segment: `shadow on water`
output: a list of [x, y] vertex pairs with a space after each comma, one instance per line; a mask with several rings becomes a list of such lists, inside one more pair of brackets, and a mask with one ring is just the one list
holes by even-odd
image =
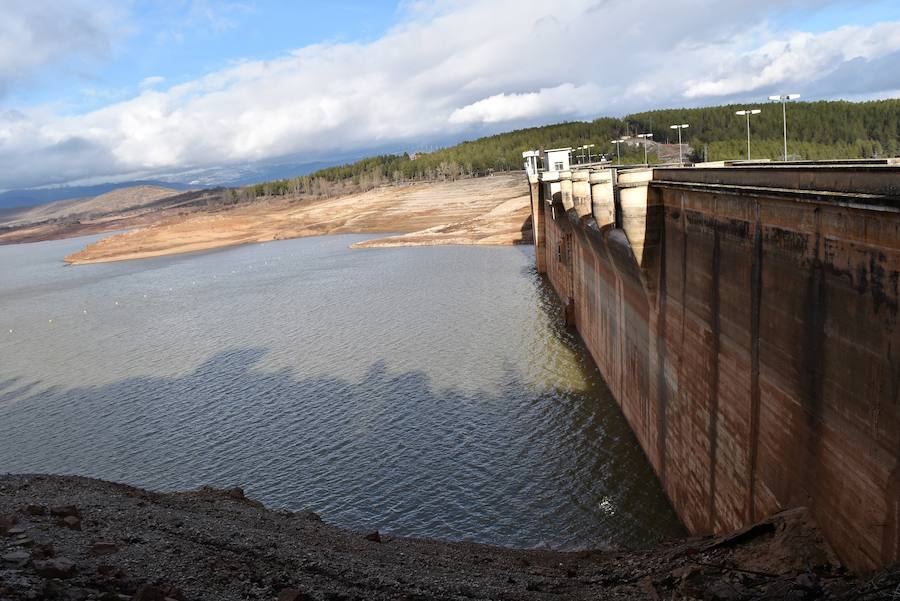
[[383, 361], [375, 362], [357, 382], [325, 374], [298, 380], [290, 368], [267, 372], [255, 368], [267, 351], [261, 348], [239, 348], [218, 353], [190, 373], [179, 377], [137, 377], [106, 385], [36, 391], [39, 386], [12, 378], [0, 382], [0, 471], [80, 474], [165, 490], [193, 488], [203, 484], [244, 486], [249, 495], [271, 506], [293, 509], [312, 508], [334, 523], [355, 529], [378, 528], [401, 535], [462, 539], [520, 547], [586, 548], [616, 544], [639, 545], [683, 532], [615, 403], [594, 393], [560, 389], [538, 390], [510, 369], [502, 376], [500, 388], [490, 392], [435, 388], [423, 372], [392, 373]]

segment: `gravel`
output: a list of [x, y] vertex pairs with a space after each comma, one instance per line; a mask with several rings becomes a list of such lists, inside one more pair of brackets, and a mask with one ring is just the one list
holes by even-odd
[[[506, 549], [471, 543], [401, 538], [374, 531], [354, 532], [329, 525], [312, 512], [272, 511], [245, 497], [240, 488], [221, 490], [205, 487], [197, 491], [165, 494], [87, 478], [37, 475], [0, 475], [0, 600], [51, 599], [126, 601], [265, 599], [271, 601], [385, 599], [423, 600], [604, 599], [812, 599], [827, 595], [830, 599], [887, 598], [900, 588], [900, 568], [858, 578], [842, 569], [803, 508], [788, 511], [732, 535], [669, 541], [647, 549], [570, 552]], [[66, 518], [78, 518], [80, 530], [66, 525]]]

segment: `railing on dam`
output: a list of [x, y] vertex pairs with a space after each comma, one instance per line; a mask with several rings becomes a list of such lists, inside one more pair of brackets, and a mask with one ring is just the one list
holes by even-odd
[[867, 569], [900, 561], [900, 330], [897, 326], [900, 287], [900, 166], [881, 164], [777, 164], [744, 166], [580, 169], [530, 174], [537, 265], [563, 299], [567, 318], [579, 330], [681, 518], [696, 533], [735, 529], [792, 506], [808, 506], [839, 556], [853, 568]]

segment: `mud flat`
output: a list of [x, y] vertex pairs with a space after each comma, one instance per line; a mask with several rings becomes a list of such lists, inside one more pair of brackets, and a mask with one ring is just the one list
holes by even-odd
[[211, 214], [200, 213], [185, 217], [170, 218], [151, 226], [103, 239], [64, 259], [72, 264], [105, 262], [143, 258], [297, 237], [346, 233], [401, 233], [405, 235], [363, 243], [358, 246], [381, 246], [427, 244], [515, 244], [531, 241], [529, 194], [520, 174], [495, 176], [446, 182], [385, 186], [368, 192], [321, 200], [289, 198], [267, 199]]
[[88, 478], [32, 475], [0, 475], [0, 598], [13, 600], [42, 598], [139, 600], [156, 599], [277, 599], [281, 601], [340, 599], [468, 599], [814, 599], [825, 595], [832, 599], [889, 598], [900, 583], [900, 569], [857, 578], [842, 571], [804, 509], [791, 510], [731, 535], [668, 541], [646, 550], [595, 550], [575, 552], [506, 549], [471, 543], [392, 537], [389, 524], [373, 524], [370, 532], [353, 532], [327, 524], [314, 513], [273, 510], [247, 498], [240, 488], [162, 494]]

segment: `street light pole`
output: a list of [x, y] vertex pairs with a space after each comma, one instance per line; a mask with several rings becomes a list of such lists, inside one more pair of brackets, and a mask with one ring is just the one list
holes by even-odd
[[736, 111], [736, 115], [741, 116], [746, 116], [747, 128], [747, 159], [749, 162], [751, 156], [750, 151], [750, 119], [751, 115], [761, 114], [761, 109], [744, 109], [746, 110]]
[[644, 146], [645, 164], [649, 165], [648, 160], [648, 154], [647, 147], [649, 139], [653, 137], [653, 133], [645, 133], [643, 134], [637, 134], [636, 137], [645, 139], [645, 143], [642, 145]]
[[617, 164], [621, 164], [620, 147], [620, 143], [621, 143], [625, 141], [624, 139], [618, 139], [614, 140], [609, 141], [616, 145], [617, 159]]
[[779, 101], [782, 103], [783, 111], [783, 129], [784, 149], [783, 160], [787, 162], [787, 141], [786, 118], [786, 102], [799, 98], [800, 94], [788, 94], [786, 95], [779, 95], [769, 96], [769, 100], [775, 101]]
[[679, 161], [680, 165], [684, 164], [683, 158], [682, 135], [682, 130], [689, 127], [689, 124], [677, 124], [675, 125], [671, 125], [669, 129], [675, 129], [678, 131]]

